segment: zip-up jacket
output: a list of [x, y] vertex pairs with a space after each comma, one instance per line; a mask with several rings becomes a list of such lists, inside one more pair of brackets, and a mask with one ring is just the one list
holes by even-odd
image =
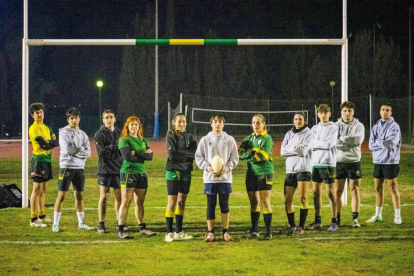
[[91, 154], [89, 139], [85, 132], [84, 132], [78, 128], [74, 129], [69, 126], [59, 129], [60, 160], [60, 168], [77, 169], [84, 169], [86, 158], [89, 158]]
[[166, 165], [166, 171], [193, 171], [193, 161], [195, 158], [195, 154], [197, 147], [197, 143], [193, 138], [191, 134], [184, 132], [179, 136], [174, 133], [168, 133], [166, 137], [167, 148], [168, 152], [168, 157]]
[[112, 131], [105, 127], [103, 124], [100, 129], [96, 132], [94, 137], [98, 156], [99, 157], [98, 166], [98, 175], [119, 175], [123, 160], [121, 153], [118, 148], [118, 141], [122, 130], [116, 128]]
[[240, 160], [247, 160], [247, 174], [254, 175], [261, 175], [270, 174], [274, 172], [273, 161], [271, 156], [273, 148], [273, 141], [271, 136], [267, 134], [266, 130], [256, 136], [253, 133], [245, 138], [242, 143], [239, 149]]
[[[197, 148], [195, 156], [195, 160], [198, 167], [203, 170], [203, 179], [204, 183], [232, 183], [232, 170], [238, 165], [239, 158], [236, 141], [233, 137], [224, 132], [219, 135], [215, 135], [211, 130], [206, 136], [202, 137]], [[207, 170], [211, 163], [214, 155], [218, 155], [222, 157], [224, 161], [226, 166], [226, 170], [220, 177], [216, 177]]]
[[393, 117], [392, 117], [382, 125], [381, 120], [378, 120], [371, 130], [369, 142], [369, 149], [372, 151], [373, 161], [374, 164], [399, 164], [400, 156], [400, 152], [402, 141], [402, 137], [399, 125], [395, 121]]
[[300, 172], [311, 172], [312, 170], [311, 158], [312, 150], [311, 146], [312, 136], [312, 131], [307, 127], [302, 130], [296, 133], [291, 130], [287, 132], [281, 145], [281, 156], [286, 158], [286, 174], [292, 174]]
[[353, 121], [348, 123], [344, 122], [342, 118], [341, 118], [335, 123], [338, 128], [337, 151], [337, 163], [348, 163], [359, 162], [361, 158], [361, 145], [364, 140], [365, 134], [365, 128], [363, 124], [356, 118], [353, 119]]
[[320, 123], [312, 127], [311, 132], [312, 130], [312, 165], [315, 167], [336, 167], [336, 156], [337, 152], [336, 145], [338, 134], [338, 127], [331, 121], [324, 124]]

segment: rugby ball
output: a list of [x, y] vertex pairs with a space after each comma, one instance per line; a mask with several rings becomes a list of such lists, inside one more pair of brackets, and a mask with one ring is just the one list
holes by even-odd
[[224, 163], [224, 161], [222, 157], [218, 155], [217, 155], [213, 157], [211, 164], [212, 169], [215, 174], [216, 174], [220, 173], [223, 167]]

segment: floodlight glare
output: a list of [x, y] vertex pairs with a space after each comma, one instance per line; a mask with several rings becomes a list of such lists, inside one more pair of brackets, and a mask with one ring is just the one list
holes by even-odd
[[99, 87], [102, 87], [103, 86], [103, 82], [101, 81], [97, 81], [96, 85]]

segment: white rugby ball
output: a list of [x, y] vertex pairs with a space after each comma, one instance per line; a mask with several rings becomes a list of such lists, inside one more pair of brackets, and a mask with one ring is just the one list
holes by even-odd
[[220, 173], [223, 167], [224, 163], [224, 161], [222, 157], [218, 155], [215, 155], [212, 160], [211, 165], [213, 172], [217, 174]]

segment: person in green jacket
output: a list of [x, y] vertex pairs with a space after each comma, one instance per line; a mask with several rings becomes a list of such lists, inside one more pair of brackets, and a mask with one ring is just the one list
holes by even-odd
[[246, 187], [251, 207], [251, 217], [252, 227], [250, 233], [250, 238], [257, 238], [259, 235], [258, 225], [260, 216], [260, 201], [262, 202], [266, 233], [264, 238], [269, 241], [272, 237], [271, 225], [272, 221], [272, 211], [270, 202], [271, 192], [273, 181], [273, 174], [274, 170], [271, 155], [273, 148], [273, 141], [271, 136], [267, 134], [265, 118], [262, 114], [255, 114], [252, 119], [253, 133], [244, 139], [239, 149], [239, 155], [241, 160], [247, 160]]
[[125, 225], [131, 200], [134, 194], [135, 204], [136, 204], [135, 213], [140, 229], [140, 234], [150, 236], [156, 235], [157, 234], [146, 228], [146, 225], [144, 221], [144, 202], [147, 189], [148, 183], [144, 161], [148, 161], [152, 160], [153, 152], [150, 148], [148, 142], [143, 136], [142, 124], [137, 116], [130, 116], [127, 120], [122, 131], [121, 136], [118, 143], [118, 147], [124, 160], [120, 172], [120, 178], [122, 202], [119, 211], [118, 233], [118, 237], [123, 239], [130, 238], [125, 230]]

